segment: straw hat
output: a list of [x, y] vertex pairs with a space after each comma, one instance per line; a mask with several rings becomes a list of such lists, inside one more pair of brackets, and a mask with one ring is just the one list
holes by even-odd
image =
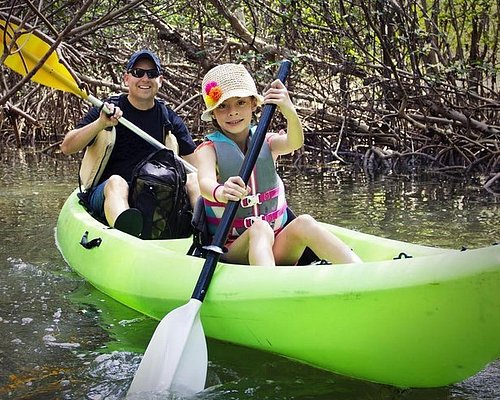
[[253, 79], [245, 67], [240, 64], [222, 64], [211, 69], [205, 76], [202, 83], [202, 93], [206, 108], [201, 117], [202, 120], [208, 122], [212, 120], [212, 111], [216, 108], [223, 102], [228, 99], [234, 97], [246, 97], [253, 96], [257, 100], [257, 104], [260, 105], [263, 103], [263, 97], [257, 91], [255, 83]]

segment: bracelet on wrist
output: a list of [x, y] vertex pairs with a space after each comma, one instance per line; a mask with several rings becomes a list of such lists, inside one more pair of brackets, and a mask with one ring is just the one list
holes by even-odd
[[217, 199], [216, 194], [216, 192], [219, 188], [225, 186], [221, 184], [219, 184], [213, 189], [212, 194], [212, 196], [215, 201], [216, 202], [220, 203], [221, 201]]

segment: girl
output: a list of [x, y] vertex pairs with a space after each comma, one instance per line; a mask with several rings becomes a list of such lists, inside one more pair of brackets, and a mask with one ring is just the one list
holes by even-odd
[[[204, 202], [210, 234], [214, 234], [227, 202], [242, 200], [226, 244], [227, 252], [220, 257], [226, 262], [244, 264], [273, 266], [278, 265], [294, 265], [299, 259], [306, 247], [310, 248], [322, 259], [335, 263], [352, 263], [361, 261], [354, 252], [309, 215], [301, 215], [287, 223], [287, 206], [284, 194], [284, 186], [275, 169], [275, 162], [278, 156], [290, 153], [300, 148], [304, 141], [302, 126], [286, 88], [281, 81], [275, 80], [262, 98], [257, 92], [256, 85], [246, 68], [238, 64], [224, 64], [211, 69], [205, 76], [202, 83], [203, 96], [206, 108], [201, 117], [203, 121], [212, 121], [217, 131], [206, 136], [206, 141], [197, 148], [198, 178]], [[262, 103], [276, 105], [287, 121], [287, 132], [268, 133], [247, 187], [238, 174], [255, 129], [252, 125], [253, 114]]]

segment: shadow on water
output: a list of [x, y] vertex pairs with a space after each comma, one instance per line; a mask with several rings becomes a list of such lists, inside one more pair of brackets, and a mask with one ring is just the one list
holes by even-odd
[[[122, 399], [157, 322], [127, 308], [99, 292], [70, 270], [54, 245], [54, 230], [59, 209], [75, 185], [78, 164], [33, 153], [14, 151], [0, 155], [0, 223], [2, 229], [0, 303], [0, 399]], [[389, 177], [369, 182], [363, 177], [349, 171], [307, 174], [288, 169], [283, 173], [290, 204], [297, 213], [310, 213], [319, 219], [378, 235], [426, 244], [453, 247], [479, 247], [500, 239], [499, 203], [497, 198], [468, 183], [427, 177], [423, 180], [407, 177]], [[209, 387], [196, 399], [437, 399], [500, 399], [500, 363], [496, 362], [475, 376], [461, 383], [444, 388], [404, 390], [352, 379], [316, 369], [270, 354], [209, 340]]]

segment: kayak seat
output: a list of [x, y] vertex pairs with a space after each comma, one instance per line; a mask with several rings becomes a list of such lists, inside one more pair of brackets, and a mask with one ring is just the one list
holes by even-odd
[[[200, 196], [197, 201], [193, 210], [192, 225], [194, 230], [193, 235], [193, 241], [190, 248], [187, 253], [189, 255], [205, 258], [206, 254], [205, 247], [210, 245], [212, 241], [212, 237], [209, 233], [206, 219], [206, 215], [202, 197]], [[329, 262], [320, 259], [310, 248], [306, 248], [303, 253], [298, 262], [297, 265], [304, 265], [315, 264], [322, 265]], [[291, 222], [296, 216], [288, 206], [287, 211], [287, 223]]]
[[208, 227], [206, 219], [206, 215], [203, 202], [203, 198], [199, 196], [196, 202], [194, 207], [193, 212], [191, 223], [193, 228], [193, 240], [191, 246], [186, 254], [198, 257], [205, 258], [206, 254], [204, 247], [210, 245], [212, 238], [208, 231]]
[[79, 204], [83, 206], [88, 213], [97, 220], [105, 225], [108, 225], [107, 221], [92, 211], [90, 206], [89, 203], [88, 195], [89, 195], [88, 191], [81, 191], [81, 186], [80, 188], [80, 192], [77, 193], [77, 197], [79, 198]]

